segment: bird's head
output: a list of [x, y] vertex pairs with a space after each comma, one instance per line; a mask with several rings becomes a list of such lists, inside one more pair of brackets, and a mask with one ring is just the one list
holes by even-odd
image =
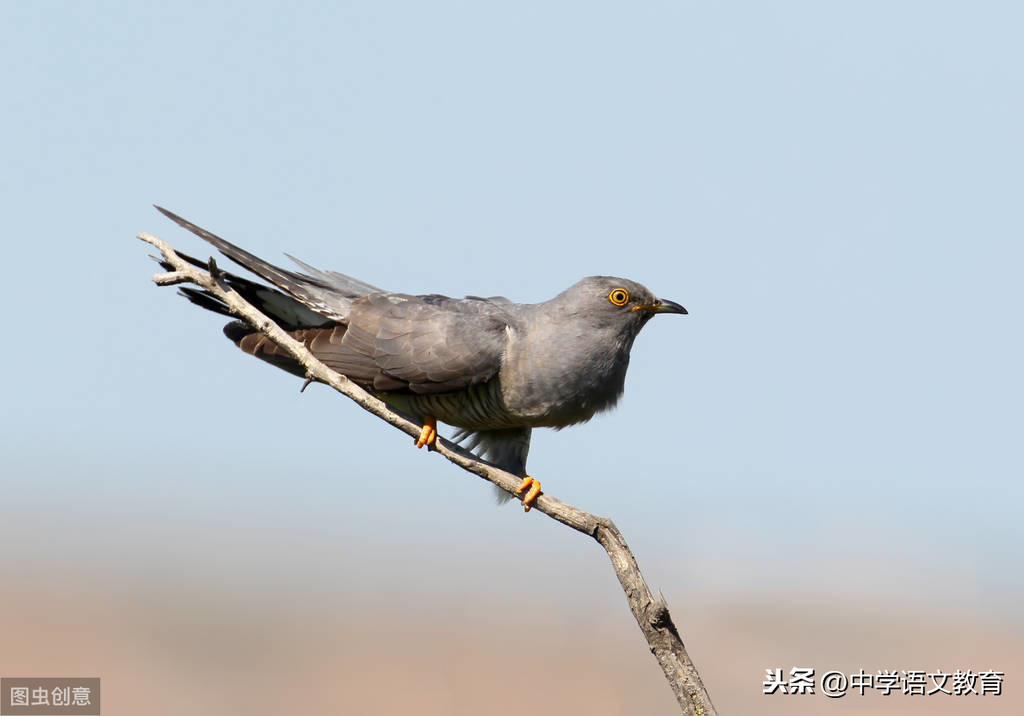
[[592, 276], [581, 280], [562, 293], [558, 298], [566, 311], [574, 313], [601, 327], [619, 327], [635, 334], [656, 314], [664, 313], [687, 314], [687, 309], [673, 301], [658, 298], [646, 287], [628, 279], [605, 276]]

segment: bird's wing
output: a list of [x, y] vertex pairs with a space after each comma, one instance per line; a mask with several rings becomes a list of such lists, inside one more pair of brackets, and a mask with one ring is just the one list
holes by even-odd
[[377, 287], [350, 276], [329, 270], [320, 270], [286, 253], [285, 254], [288, 258], [323, 285], [332, 288], [342, 294], [351, 297], [357, 297], [376, 292], [384, 292], [384, 289]]
[[354, 299], [380, 289], [340, 273], [320, 271], [300, 262], [296, 261], [301, 267], [311, 271], [313, 275], [302, 274], [281, 268], [267, 262], [202, 228], [157, 205], [158, 210], [176, 223], [212, 244], [228, 258], [270, 282], [320, 315], [335, 320], [343, 321], [347, 319], [348, 311]]
[[322, 341], [310, 346], [319, 359], [337, 371], [360, 383], [381, 391], [407, 391], [424, 394], [453, 392], [487, 381], [498, 374], [507, 337], [508, 318], [500, 306], [486, 302], [434, 296], [416, 296], [388, 293], [375, 293], [353, 302], [343, 336], [334, 342]]
[[[452, 392], [489, 380], [499, 372], [510, 319], [502, 307], [508, 299], [454, 299], [439, 295], [417, 296], [384, 292], [369, 284], [336, 272], [319, 270], [292, 258], [310, 274], [292, 272], [273, 265], [159, 206], [155, 208], [183, 227], [212, 244], [227, 257], [281, 289], [286, 296], [237, 276], [225, 273], [225, 280], [245, 297], [266, 309], [299, 339], [326, 365], [361, 384], [379, 391], [408, 391], [422, 394]], [[299, 374], [302, 368], [281, 349], [242, 322], [227, 325], [224, 332], [245, 351]], [[193, 302], [212, 311], [229, 315], [228, 309], [206, 293], [184, 288], [183, 293]], [[203, 262], [185, 256], [192, 263], [205, 266]], [[320, 322], [318, 316], [338, 323]], [[304, 313], [303, 305], [315, 313]]]

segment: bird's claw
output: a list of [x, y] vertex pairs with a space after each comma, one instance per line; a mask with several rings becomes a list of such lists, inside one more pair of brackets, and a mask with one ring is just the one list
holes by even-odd
[[519, 487], [516, 491], [517, 496], [525, 491], [526, 493], [522, 500], [523, 507], [525, 512], [529, 512], [541, 490], [541, 483], [527, 475], [523, 479]]
[[424, 423], [420, 434], [415, 443], [415, 448], [421, 448], [425, 446], [429, 448], [435, 444], [437, 437], [436, 419], [432, 416], [428, 415], [424, 418]]

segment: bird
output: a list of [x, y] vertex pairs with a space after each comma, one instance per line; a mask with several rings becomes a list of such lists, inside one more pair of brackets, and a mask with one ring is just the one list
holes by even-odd
[[[287, 254], [302, 272], [277, 267], [166, 209], [155, 206], [166, 217], [201, 238], [238, 265], [269, 283], [271, 287], [218, 269], [218, 278], [303, 344], [317, 359], [422, 425], [415, 447], [434, 446], [439, 421], [457, 429], [452, 438], [482, 459], [522, 479], [517, 492], [527, 513], [541, 492], [541, 483], [526, 472], [532, 429], [544, 427], [558, 429], [588, 421], [598, 413], [614, 408], [622, 394], [632, 346], [640, 330], [657, 314], [688, 314], [681, 304], [658, 297], [636, 281], [610, 276], [587, 276], [549, 300], [537, 303], [515, 303], [501, 296], [453, 298], [439, 294], [417, 295], [388, 291], [341, 273], [317, 269]], [[246, 322], [235, 320], [225, 325], [222, 332], [244, 352], [305, 379], [305, 369], [283, 349]], [[208, 291], [184, 286], [178, 291], [194, 304], [218, 314], [234, 317], [226, 304]], [[181, 258], [204, 269], [210, 264], [178, 252]]]

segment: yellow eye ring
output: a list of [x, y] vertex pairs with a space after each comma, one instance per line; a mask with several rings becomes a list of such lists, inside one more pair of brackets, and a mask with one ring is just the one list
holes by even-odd
[[629, 300], [629, 294], [627, 290], [623, 288], [614, 288], [608, 295], [608, 300], [613, 304], [617, 306], [623, 306], [627, 304]]

